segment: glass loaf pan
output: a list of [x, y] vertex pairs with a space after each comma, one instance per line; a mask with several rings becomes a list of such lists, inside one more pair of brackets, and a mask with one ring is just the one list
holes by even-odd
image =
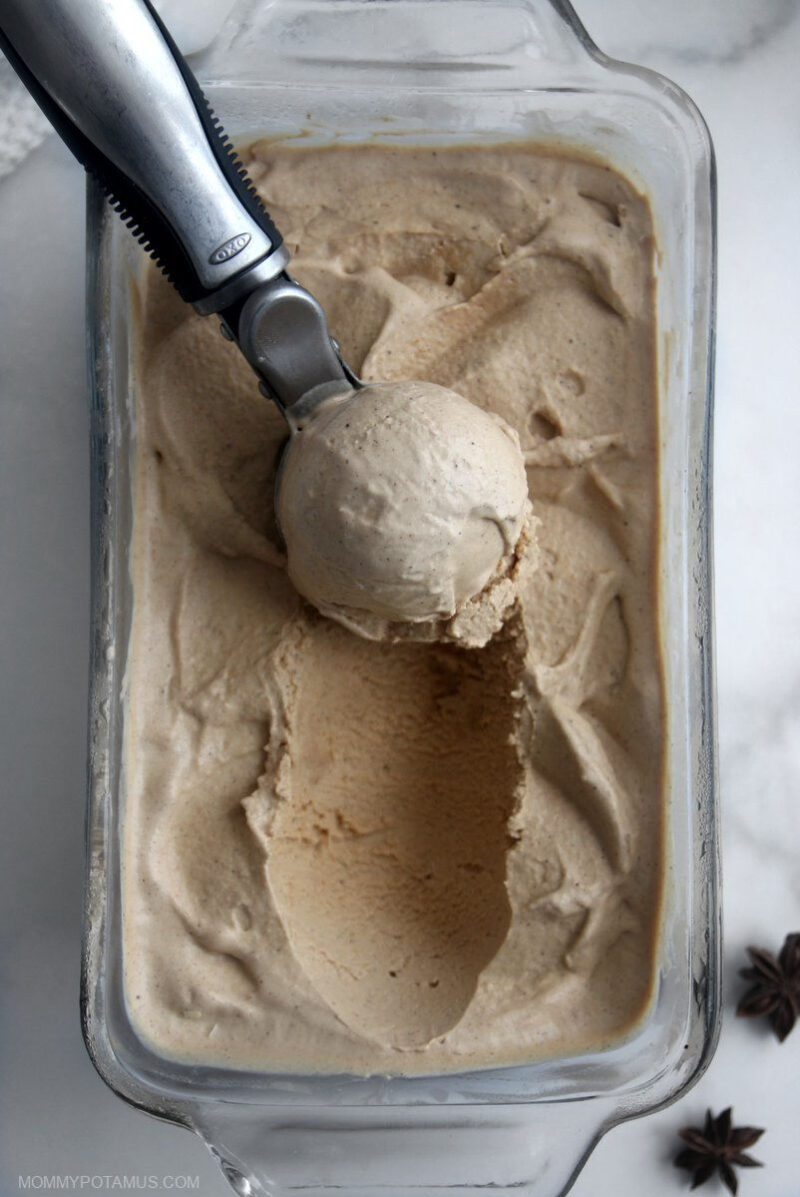
[[126, 1013], [122, 987], [120, 901], [122, 699], [132, 604], [128, 556], [132, 524], [131, 477], [136, 446], [133, 336], [143, 259], [129, 235], [91, 184], [88, 205], [88, 280], [92, 429], [92, 638], [88, 854], [81, 1003], [85, 1042], [99, 1072], [119, 1096], [202, 1135], [238, 1194], [281, 1193], [293, 1188], [397, 1195], [415, 1190], [520, 1192], [552, 1197], [565, 1191], [601, 1134], [616, 1123], [669, 1102], [700, 1074], [714, 1049], [719, 1010], [719, 923], [710, 541], [710, 451], [714, 294], [714, 175], [711, 142], [698, 110], [678, 88], [651, 72], [609, 60], [597, 50], [564, 0], [241, 0], [214, 41], [192, 64], [232, 138], [301, 134], [316, 141], [462, 144], [525, 140], [591, 152], [620, 170], [650, 199], [656, 228], [660, 454], [660, 603], [667, 700], [666, 863], [656, 994], [646, 1017], [627, 1040], [608, 1050], [503, 1069], [420, 1078], [275, 1075], [178, 1064], [155, 1056], [137, 1037]]

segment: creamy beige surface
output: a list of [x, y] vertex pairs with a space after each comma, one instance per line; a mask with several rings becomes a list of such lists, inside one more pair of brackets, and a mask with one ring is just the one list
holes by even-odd
[[[374, 383], [325, 400], [300, 419], [282, 457], [276, 508], [286, 549], [288, 574], [297, 590], [327, 616], [371, 639], [452, 639], [482, 647], [502, 625], [502, 619], [476, 619], [475, 611], [496, 613], [497, 587], [515, 576], [523, 549], [534, 550], [525, 462], [518, 435], [500, 416], [435, 383], [412, 381]], [[515, 600], [515, 586], [505, 586], [504, 616]]]
[[321, 298], [347, 360], [367, 379], [423, 378], [451, 388], [506, 419], [522, 440], [537, 527], [537, 555], [496, 635], [481, 649], [445, 643], [371, 642], [315, 612], [288, 582], [272, 507], [275, 463], [284, 428], [232, 345], [180, 304], [153, 269], [148, 279], [140, 350], [133, 623], [127, 708], [123, 918], [126, 999], [138, 1030], [163, 1054], [191, 1060], [295, 1071], [438, 1072], [527, 1060], [604, 1044], [627, 1031], [651, 992], [661, 849], [662, 701], [655, 600], [656, 448], [651, 226], [647, 206], [622, 179], [604, 167], [520, 148], [304, 150], [257, 145], [252, 170], [292, 252], [295, 275]]

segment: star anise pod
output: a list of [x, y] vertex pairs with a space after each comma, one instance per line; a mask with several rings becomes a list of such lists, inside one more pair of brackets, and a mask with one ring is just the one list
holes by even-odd
[[787, 935], [777, 960], [769, 951], [752, 946], [747, 949], [753, 967], [740, 970], [740, 976], [754, 983], [740, 1001], [737, 1010], [738, 1015], [748, 1017], [766, 1016], [780, 1041], [786, 1040], [800, 1014], [800, 932]]
[[729, 1107], [716, 1117], [708, 1109], [703, 1129], [685, 1128], [678, 1133], [688, 1146], [677, 1155], [674, 1164], [693, 1173], [692, 1190], [708, 1181], [716, 1171], [732, 1194], [737, 1194], [738, 1182], [733, 1166], [757, 1167], [764, 1166], [743, 1151], [752, 1145], [765, 1133], [762, 1129], [751, 1127], [732, 1127], [732, 1108]]

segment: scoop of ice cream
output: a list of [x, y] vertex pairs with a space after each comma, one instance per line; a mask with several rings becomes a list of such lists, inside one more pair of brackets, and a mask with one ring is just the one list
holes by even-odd
[[445, 388], [422, 382], [375, 384], [323, 402], [295, 432], [285, 453], [278, 499], [278, 514], [287, 549], [289, 574], [297, 590], [322, 611], [368, 636], [379, 636], [381, 621], [418, 623], [449, 619], [508, 570], [529, 509], [525, 467], [517, 434], [504, 420]]

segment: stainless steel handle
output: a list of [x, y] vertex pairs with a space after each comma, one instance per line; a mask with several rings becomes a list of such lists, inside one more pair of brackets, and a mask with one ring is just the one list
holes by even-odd
[[214, 311], [233, 302], [257, 283], [278, 275], [289, 261], [279, 235], [244, 182], [196, 82], [147, 0], [0, 0], [0, 23], [4, 48], [70, 147], [100, 179], [183, 292], [202, 311]]

